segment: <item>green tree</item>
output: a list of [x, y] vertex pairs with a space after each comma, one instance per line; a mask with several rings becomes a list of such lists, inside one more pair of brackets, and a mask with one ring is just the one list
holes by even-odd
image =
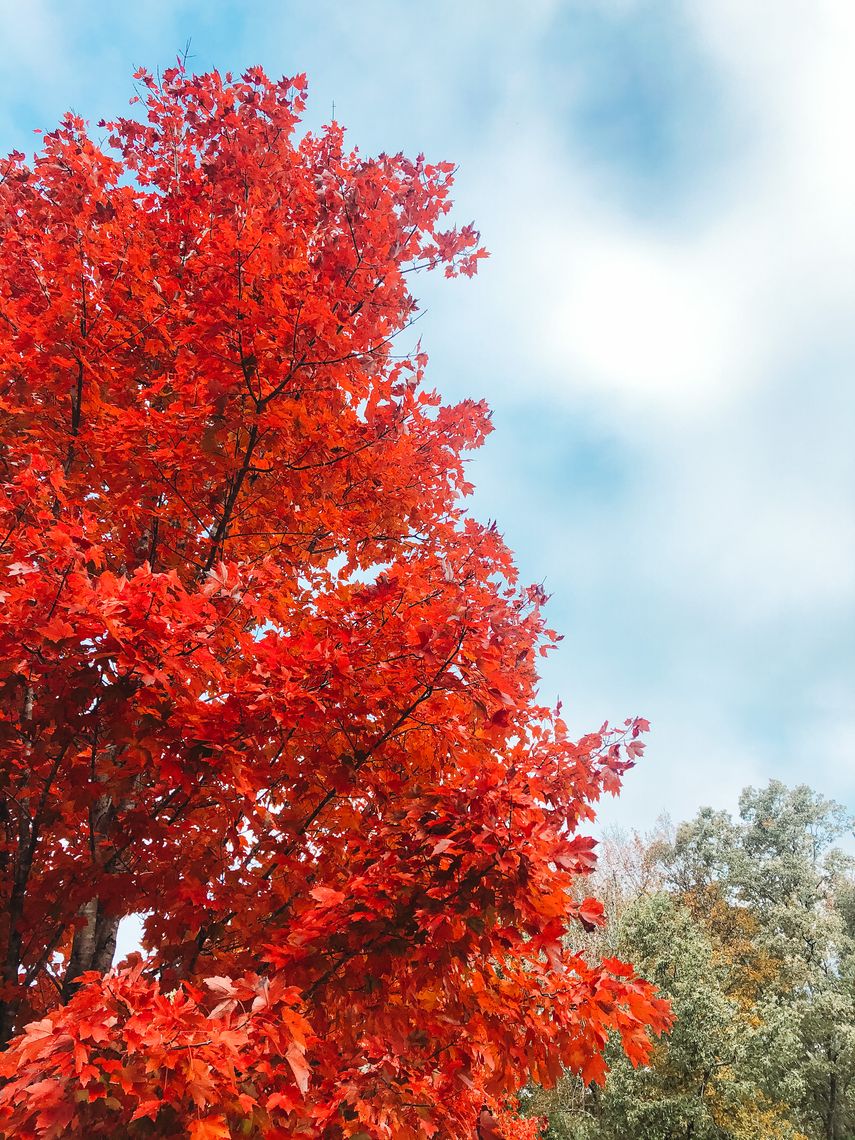
[[613, 1050], [609, 1058], [612, 1069], [603, 1091], [589, 1091], [569, 1076], [553, 1094], [532, 1093], [532, 1108], [550, 1115], [550, 1135], [566, 1140], [682, 1140], [847, 1140], [855, 1136], [855, 861], [834, 846], [853, 826], [844, 808], [803, 786], [791, 789], [774, 780], [763, 789], [747, 788], [740, 798], [738, 818], [707, 808], [675, 830], [665, 821], [649, 836], [608, 835], [602, 846], [595, 890], [605, 901], [611, 922], [606, 931], [593, 934], [598, 954], [619, 953], [631, 957], [671, 1000], [677, 1021], [669, 1037], [658, 1045], [647, 1067], [634, 1069]]
[[[762, 789], [746, 788], [739, 800], [739, 821], [704, 809], [692, 822], [679, 827], [673, 846], [662, 854], [668, 885], [702, 914], [722, 951], [742, 963], [747, 985], [753, 970], [755, 1011], [762, 1027], [754, 1036], [753, 1068], [768, 1096], [786, 1102], [804, 1135], [820, 1140], [845, 1140], [855, 1134], [855, 862], [833, 845], [853, 828], [845, 809], [803, 785], [792, 789], [775, 780]], [[747, 954], [736, 945], [746, 917], [755, 925]], [[710, 902], [714, 895], [722, 901], [718, 908]]]
[[574, 1100], [565, 1093], [565, 1105], [558, 1098], [551, 1114], [550, 1135], [575, 1140], [733, 1140], [768, 1140], [796, 1136], [780, 1107], [764, 1098], [753, 1069], [755, 1024], [735, 995], [734, 966], [718, 953], [713, 938], [689, 906], [675, 895], [662, 892], [638, 899], [623, 915], [617, 946], [629, 946], [672, 1003], [677, 1020], [668, 1038], [656, 1047], [649, 1066], [637, 1069], [621, 1062], [616, 1049], [611, 1051], [612, 1069], [603, 1091], [593, 1090]]

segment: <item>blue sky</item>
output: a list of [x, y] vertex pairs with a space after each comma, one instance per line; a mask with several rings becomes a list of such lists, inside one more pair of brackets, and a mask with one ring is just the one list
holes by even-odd
[[33, 149], [33, 127], [50, 128], [69, 106], [93, 121], [125, 111], [135, 65], [167, 66], [191, 36], [191, 67], [237, 71], [259, 62], [272, 74], [309, 73], [312, 123], [328, 119], [332, 103], [361, 151], [404, 149], [458, 162], [457, 217], [476, 220], [493, 255], [474, 282], [420, 281], [427, 314], [420, 325], [433, 383], [448, 397], [485, 396], [495, 408], [496, 432], [472, 466], [477, 513], [498, 519], [529, 580], [544, 580], [553, 597], [549, 618], [567, 637], [544, 673], [545, 695], [560, 695], [579, 733], [605, 720], [645, 714], [654, 724], [647, 757], [601, 814], [605, 822], [645, 828], [663, 811], [682, 819], [704, 804], [733, 808], [740, 787], [774, 778], [809, 784], [855, 808], [855, 320], [855, 156], [853, 148], [855, 5], [843, 0], [752, 0], [503, 0], [215, 3], [0, 2], [0, 149]]

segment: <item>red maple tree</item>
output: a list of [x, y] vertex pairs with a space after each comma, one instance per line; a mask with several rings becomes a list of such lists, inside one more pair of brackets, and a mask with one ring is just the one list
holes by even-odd
[[[573, 931], [601, 921], [601, 908], [578, 887], [592, 863], [592, 841], [576, 834], [639, 751], [640, 719], [573, 741], [559, 715], [538, 703], [536, 660], [556, 639], [541, 620], [542, 590], [522, 586], [500, 534], [465, 514], [465, 456], [491, 429], [483, 403], [446, 406], [423, 384], [424, 355], [400, 353], [398, 335], [413, 320], [412, 272], [426, 267], [471, 275], [484, 255], [473, 227], [445, 228], [453, 168], [399, 155], [367, 159], [345, 147], [339, 125], [300, 134], [305, 78], [270, 82], [264, 74], [190, 76], [179, 66], [157, 80], [139, 71], [143, 117], [107, 123], [99, 144], [74, 114], [47, 136], [32, 166], [14, 152], [0, 170], [0, 599], [0, 940], [1, 1136], [471, 1137], [485, 1099], [497, 1110], [528, 1079], [550, 1084], [566, 1066], [599, 1081], [606, 1034], [615, 1030], [636, 1062], [670, 1015], [649, 986], [620, 962], [590, 963], [573, 950]], [[120, 919], [145, 914], [144, 955], [111, 972]]]

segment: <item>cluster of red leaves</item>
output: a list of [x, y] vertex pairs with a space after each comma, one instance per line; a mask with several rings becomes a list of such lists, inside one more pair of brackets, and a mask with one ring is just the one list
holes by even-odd
[[[0, 1072], [9, 1078], [3, 1100], [21, 1107], [14, 1117], [17, 1136], [111, 1135], [119, 1124], [139, 1136], [190, 1136], [197, 1140], [231, 1136], [229, 1122], [249, 1122], [266, 1136], [289, 1135], [287, 1120], [307, 1089], [310, 1070], [304, 1056], [309, 1025], [296, 1009], [301, 994], [276, 979], [245, 978], [238, 982], [216, 977], [206, 979], [207, 994], [188, 984], [168, 994], [142, 975], [142, 963], [130, 970], [104, 978], [92, 974], [69, 1003], [27, 1027], [14, 1052], [0, 1056]], [[282, 1068], [288, 1069], [290, 1080], [282, 1081]]]
[[[413, 269], [436, 266], [470, 275], [482, 254], [473, 228], [443, 229], [452, 172], [448, 165], [346, 151], [339, 127], [297, 135], [305, 81], [187, 75], [179, 68], [156, 80], [139, 72], [145, 118], [106, 124], [108, 152], [69, 115], [30, 167], [14, 153], [0, 172], [0, 803], [0, 1038], [15, 1038], [3, 1058], [0, 1135], [96, 1135], [468, 1137], [485, 1096], [502, 1097], [529, 1079], [552, 1083], [565, 1065], [601, 1080], [606, 1034], [616, 1030], [637, 1062], [669, 1015], [650, 987], [618, 962], [590, 965], [571, 950], [573, 930], [601, 922], [602, 909], [576, 883], [593, 865], [592, 842], [574, 834], [639, 753], [643, 720], [572, 741], [562, 720], [536, 701], [536, 659], [555, 639], [541, 618], [542, 589], [522, 586], [500, 534], [463, 513], [464, 455], [491, 430], [484, 404], [443, 405], [422, 383], [425, 357], [396, 349], [417, 308], [408, 286]], [[145, 913], [145, 968], [108, 976], [120, 916]]]

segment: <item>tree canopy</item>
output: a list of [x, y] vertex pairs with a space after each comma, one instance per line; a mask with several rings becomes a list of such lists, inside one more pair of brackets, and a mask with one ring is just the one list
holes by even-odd
[[599, 953], [615, 950], [632, 958], [671, 1000], [677, 1023], [668, 1037], [656, 1046], [648, 1066], [636, 1071], [612, 1051], [614, 1066], [604, 1092], [582, 1090], [575, 1078], [567, 1078], [558, 1093], [535, 1097], [536, 1107], [551, 1114], [551, 1134], [574, 1140], [632, 1138], [652, 1140], [843, 1140], [855, 1131], [855, 935], [852, 902], [855, 892], [855, 860], [834, 846], [854, 825], [843, 808], [803, 786], [791, 789], [776, 780], [765, 787], [742, 792], [738, 818], [707, 808], [675, 830], [665, 826], [649, 837], [614, 837], [607, 843], [598, 877], [614, 921], [598, 938]]
[[[608, 1033], [616, 1032], [633, 1064], [648, 1058], [649, 1034], [669, 1024], [668, 1006], [622, 961], [583, 956], [578, 935], [602, 922], [602, 909], [583, 889], [593, 843], [578, 831], [641, 750], [642, 719], [573, 739], [560, 714], [537, 699], [537, 661], [557, 640], [542, 619], [543, 589], [522, 584], [499, 531], [465, 513], [465, 453], [481, 444], [492, 426], [484, 403], [446, 404], [424, 384], [425, 354], [400, 342], [418, 309], [410, 285], [419, 269], [472, 276], [484, 254], [473, 226], [448, 226], [452, 166], [398, 155], [366, 158], [346, 147], [339, 125], [302, 133], [305, 78], [191, 76], [178, 67], [157, 78], [138, 72], [140, 116], [101, 124], [102, 142], [73, 114], [47, 135], [33, 163], [14, 152], [0, 170], [0, 865], [2, 983], [0, 1133], [7, 1136], [470, 1137], [485, 1101], [497, 1112], [527, 1078], [550, 1085], [566, 1068], [601, 1081]], [[111, 972], [119, 920], [144, 914], [143, 955]]]

